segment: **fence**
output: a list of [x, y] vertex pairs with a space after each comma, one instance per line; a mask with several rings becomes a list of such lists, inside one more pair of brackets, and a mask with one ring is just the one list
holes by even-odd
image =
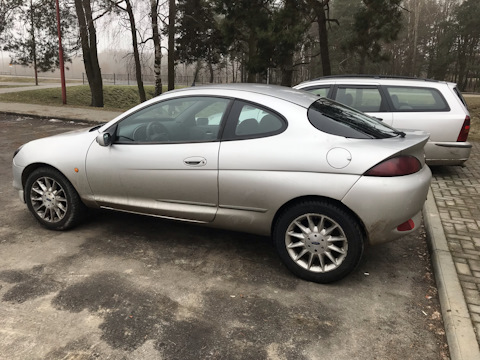
[[[104, 84], [123, 85], [136, 85], [136, 78], [135, 74], [122, 74], [118, 73], [108, 74], [102, 74], [102, 79]], [[175, 85], [180, 85], [191, 86], [194, 81], [194, 76], [175, 75]], [[142, 75], [142, 78], [144, 85], [154, 85], [155, 81], [155, 75]], [[210, 78], [203, 76], [198, 76], [194, 84], [205, 84], [210, 83]], [[230, 82], [225, 77], [215, 76], [214, 79], [214, 83], [223, 83]], [[161, 75], [162, 84], [167, 84], [168, 80], [167, 76]], [[85, 73], [82, 73], [82, 81], [85, 85], [88, 81]]]

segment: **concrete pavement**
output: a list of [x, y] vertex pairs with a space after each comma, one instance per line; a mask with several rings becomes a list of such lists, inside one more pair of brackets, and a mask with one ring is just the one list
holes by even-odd
[[[432, 169], [433, 175], [431, 188], [424, 209], [424, 220], [434, 268], [451, 358], [457, 360], [480, 359], [479, 341], [480, 327], [480, 186], [480, 166], [478, 162], [480, 151], [480, 144], [475, 141], [471, 157], [464, 167], [438, 167]], [[104, 122], [114, 118], [121, 113], [87, 108], [76, 108], [68, 106], [58, 107], [0, 102], [0, 112], [44, 117], [93, 122]]]

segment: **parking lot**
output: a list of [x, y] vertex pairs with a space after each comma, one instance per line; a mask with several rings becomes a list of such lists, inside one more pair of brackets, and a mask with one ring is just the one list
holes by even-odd
[[0, 318], [0, 359], [354, 359], [447, 359], [448, 353], [435, 286], [423, 232], [416, 233], [395, 242], [367, 248], [359, 268], [344, 280], [330, 285], [321, 285], [303, 281], [291, 275], [281, 263], [269, 239], [242, 233], [235, 233], [147, 217], [95, 210], [84, 224], [68, 232], [56, 232], [43, 229], [33, 218], [12, 187], [11, 161], [14, 150], [28, 140], [89, 126], [82, 124], [11, 115], [0, 115], [1, 147], [0, 189], [3, 205], [0, 209]]

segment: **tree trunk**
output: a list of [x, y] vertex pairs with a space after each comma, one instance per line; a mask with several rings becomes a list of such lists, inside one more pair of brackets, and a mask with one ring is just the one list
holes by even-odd
[[248, 45], [247, 76], [247, 82], [250, 83], [255, 83], [256, 79], [256, 73], [252, 70], [251, 65], [252, 60], [257, 51], [257, 41], [256, 34], [252, 31], [251, 30], [249, 37]]
[[126, 5], [126, 9], [129, 19], [132, 38], [132, 43], [134, 55], [136, 73], [136, 77], [139, 94], [140, 102], [146, 101], [146, 96], [143, 83], [140, 58], [138, 49], [138, 45], [136, 27], [134, 15], [130, 0], [125, 0]]
[[362, 51], [361, 51], [359, 55], [360, 56], [359, 63], [358, 73], [360, 74], [364, 74], [365, 72], [366, 59], [367, 57], [366, 52]]
[[35, 85], [38, 86], [39, 85], [38, 80], [37, 58], [36, 49], [35, 29], [34, 18], [34, 11], [33, 4], [32, 0], [30, 0], [30, 15], [31, 25], [30, 23], [31, 29], [32, 50], [33, 59], [34, 73], [35, 81]]
[[214, 81], [214, 71], [213, 66], [211, 62], [209, 62], [208, 65], [209, 70], [210, 74], [210, 76], [209, 83], [213, 83]]
[[158, 0], [151, 0], [151, 18], [152, 30], [154, 46], [154, 63], [155, 85], [155, 96], [161, 95], [162, 91], [161, 66], [162, 55], [161, 52], [161, 40], [158, 25], [158, 16], [157, 12], [158, 8]]
[[331, 75], [331, 67], [330, 60], [328, 39], [327, 22], [327, 18], [326, 11], [328, 10], [329, 0], [309, 0], [309, 3], [314, 12], [317, 24], [318, 24], [318, 32], [319, 38], [320, 54], [322, 65], [322, 70], [323, 76], [327, 76]]
[[98, 107], [104, 107], [102, 76], [98, 60], [96, 32], [93, 21], [90, 0], [75, 0], [75, 5], [79, 26], [82, 50], [85, 69], [91, 93], [91, 106]]
[[318, 30], [319, 34], [320, 50], [322, 65], [322, 70], [323, 76], [327, 76], [331, 75], [331, 69], [329, 51], [328, 37], [327, 26], [326, 27], [327, 22], [325, 14], [325, 10], [322, 8], [321, 10], [320, 8], [317, 16], [318, 18]]
[[282, 72], [282, 76], [281, 85], [283, 86], [292, 87], [293, 75], [293, 60], [294, 54], [290, 53], [284, 62]]
[[168, 36], [168, 90], [173, 90], [175, 85], [174, 83], [175, 75], [175, 65], [174, 61], [175, 49], [174, 50], [175, 44], [175, 29], [176, 7], [175, 0], [169, 0], [169, 13]]
[[191, 86], [195, 86], [196, 84], [197, 78], [201, 68], [202, 67], [201, 60], [197, 60], [197, 62], [195, 68], [194, 76], [193, 81]]

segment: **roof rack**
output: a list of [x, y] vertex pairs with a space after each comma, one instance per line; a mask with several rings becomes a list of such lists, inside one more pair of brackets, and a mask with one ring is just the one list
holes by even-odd
[[422, 81], [437, 82], [441, 82], [438, 80], [421, 78], [396, 75], [381, 75], [359, 74], [351, 74], [349, 75], [334, 75], [324, 76], [313, 79], [313, 80], [317, 80], [333, 78], [362, 78], [383, 79], [396, 79], [415, 80]]

